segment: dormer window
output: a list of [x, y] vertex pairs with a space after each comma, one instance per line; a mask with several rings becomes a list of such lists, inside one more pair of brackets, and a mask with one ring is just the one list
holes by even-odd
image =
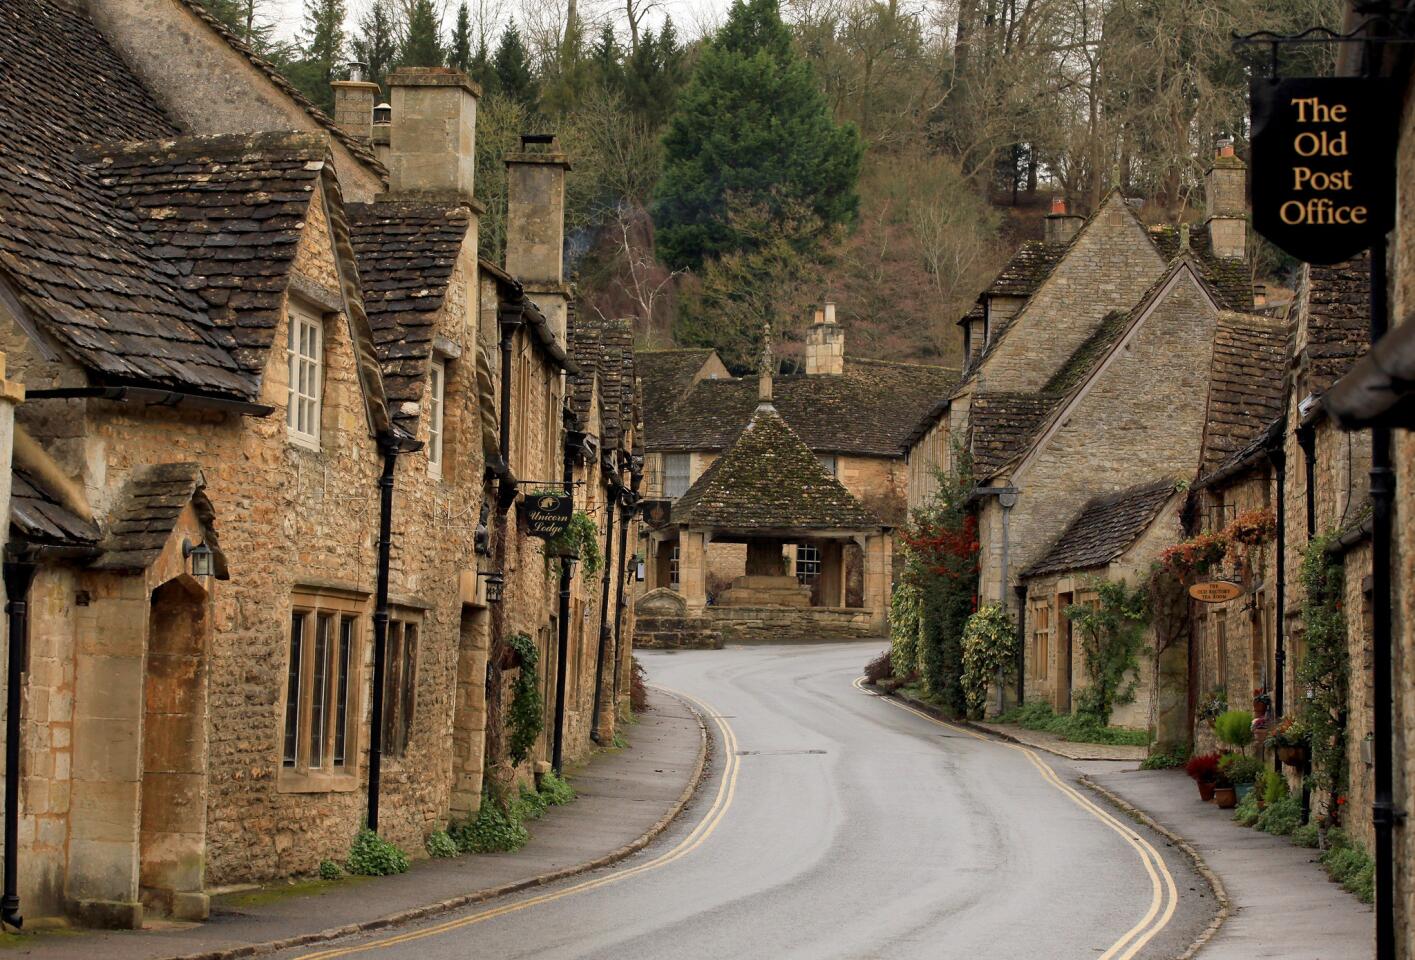
[[288, 372], [287, 407], [287, 427], [290, 438], [293, 442], [316, 449], [319, 448], [323, 368], [322, 361], [322, 325], [318, 319], [292, 306], [289, 312], [287, 348]]
[[437, 478], [442, 477], [444, 438], [444, 416], [446, 381], [446, 363], [441, 360], [434, 360], [431, 364], [429, 377], [427, 406], [429, 430], [427, 449], [430, 475]]

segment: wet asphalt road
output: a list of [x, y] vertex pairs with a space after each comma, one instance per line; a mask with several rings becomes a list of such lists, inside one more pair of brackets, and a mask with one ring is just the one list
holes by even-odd
[[1169, 958], [1182, 952], [1213, 916], [1214, 901], [1187, 861], [1161, 839], [1118, 815], [1072, 784], [1078, 771], [1054, 757], [1033, 755], [914, 714], [853, 685], [862, 665], [881, 645], [873, 642], [639, 654], [652, 683], [686, 694], [707, 709], [715, 741], [711, 776], [681, 819], [648, 849], [620, 864], [556, 885], [386, 932], [287, 954], [328, 959], [348, 955], [437, 960], [505, 958], [625, 960], [763, 958], [800, 960], [1058, 958]]

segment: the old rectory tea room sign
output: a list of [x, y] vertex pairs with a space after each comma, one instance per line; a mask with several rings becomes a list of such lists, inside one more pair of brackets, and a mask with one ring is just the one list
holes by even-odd
[[1253, 225], [1262, 235], [1293, 256], [1310, 263], [1329, 264], [1344, 261], [1367, 248], [1394, 226], [1394, 135], [1397, 98], [1392, 84], [1379, 78], [1327, 78], [1255, 79], [1252, 84], [1252, 169]]

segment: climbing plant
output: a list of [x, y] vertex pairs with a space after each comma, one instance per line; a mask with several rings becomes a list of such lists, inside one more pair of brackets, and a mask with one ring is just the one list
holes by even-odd
[[918, 590], [911, 582], [903, 581], [896, 586], [891, 597], [890, 616], [891, 645], [890, 658], [895, 675], [903, 679], [918, 671], [918, 645], [920, 625], [920, 599]]
[[538, 666], [538, 650], [534, 641], [523, 632], [509, 637], [508, 644], [520, 661], [519, 673], [514, 684], [508, 719], [509, 733], [508, 754], [513, 764], [519, 764], [529, 757], [530, 751], [542, 729], [544, 709], [539, 687]]
[[961, 640], [963, 666], [961, 682], [965, 695], [969, 717], [979, 718], [983, 715], [989, 684], [996, 679], [1007, 680], [1015, 674], [1017, 646], [1016, 623], [998, 604], [990, 604], [979, 609], [968, 618]]
[[1345, 718], [1349, 669], [1345, 616], [1342, 606], [1344, 572], [1340, 559], [1326, 552], [1331, 536], [1321, 536], [1310, 541], [1303, 558], [1300, 575], [1304, 589], [1303, 616], [1306, 632], [1306, 648], [1297, 671], [1297, 679], [1306, 689], [1307, 695], [1302, 701], [1300, 719], [1310, 734], [1313, 785], [1325, 792], [1329, 816], [1335, 813], [1347, 779]]
[[1150, 615], [1148, 591], [1142, 588], [1130, 589], [1124, 580], [1098, 580], [1093, 583], [1096, 594], [1096, 603], [1071, 604], [1064, 610], [1079, 640], [1089, 684], [1077, 693], [1077, 712], [1091, 716], [1102, 726], [1108, 725], [1114, 707], [1134, 701], [1140, 650]]
[[593, 517], [583, 510], [575, 510], [570, 518], [565, 529], [557, 536], [545, 542], [544, 549], [548, 574], [559, 573], [553, 562], [555, 558], [569, 555], [579, 558], [581, 576], [587, 581], [593, 581], [602, 569], [604, 560], [599, 540], [599, 528]]

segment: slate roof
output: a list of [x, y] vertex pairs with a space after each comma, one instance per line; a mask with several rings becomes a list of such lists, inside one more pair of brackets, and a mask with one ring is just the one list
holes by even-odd
[[568, 325], [570, 354], [580, 371], [569, 379], [569, 402], [580, 430], [587, 429], [598, 385], [597, 375], [601, 349], [600, 325], [578, 318], [572, 306]]
[[1176, 491], [1174, 480], [1165, 478], [1093, 499], [1085, 505], [1058, 539], [1040, 559], [1020, 575], [1026, 577], [1104, 566], [1124, 553], [1144, 533]]
[[885, 525], [824, 468], [820, 461], [771, 404], [759, 404], [736, 440], [672, 506], [673, 524], [744, 530], [775, 530], [880, 529]]
[[637, 350], [636, 357], [639, 376], [642, 381], [646, 413], [653, 417], [665, 415], [692, 387], [692, 378], [715, 352], [710, 348]]
[[472, 222], [470, 209], [459, 205], [383, 201], [347, 204], [352, 243], [357, 259], [365, 309], [370, 322], [383, 373], [386, 394], [397, 422], [409, 431], [415, 430], [432, 351], [436, 317], [443, 306], [458, 255]]
[[245, 58], [273, 84], [296, 103], [317, 123], [342, 144], [356, 157], [385, 179], [387, 172], [383, 164], [379, 161], [370, 144], [350, 134], [339, 126], [335, 121], [301, 93], [274, 65], [260, 56], [206, 9], [200, 0], [176, 0], [191, 11], [214, 31], [232, 48]]
[[1222, 313], [1215, 332], [1201, 470], [1206, 472], [1217, 468], [1235, 453], [1244, 448], [1284, 411], [1287, 340], [1285, 325], [1255, 317], [1229, 313]]
[[570, 330], [571, 354], [579, 370], [569, 381], [569, 402], [581, 429], [588, 427], [590, 413], [596, 394], [600, 403], [600, 438], [602, 450], [608, 451], [622, 445], [624, 433], [637, 425], [640, 417], [636, 377], [636, 355], [633, 348], [633, 331], [629, 320], [597, 321], [582, 319], [572, 314]]
[[1024, 241], [981, 296], [1011, 296], [1030, 297], [1047, 277], [1069, 249], [1072, 243], [1052, 244], [1034, 240]]
[[981, 480], [991, 477], [1025, 447], [1058, 401], [1056, 397], [1039, 394], [993, 393], [980, 393], [975, 395], [969, 408], [969, 447], [973, 460], [974, 476]]
[[1299, 309], [1303, 311], [1307, 338], [1302, 354], [1307, 370], [1306, 390], [1319, 394], [1324, 392], [1351, 367], [1369, 346], [1369, 300], [1370, 278], [1369, 255], [1364, 254], [1352, 260], [1331, 266], [1307, 265], [1298, 297]]
[[[774, 403], [780, 415], [812, 451], [899, 457], [914, 426], [956, 383], [958, 372], [941, 367], [852, 358], [847, 358], [841, 376], [799, 374], [775, 378]], [[672, 406], [665, 403], [662, 391], [650, 399], [646, 382], [646, 448], [653, 451], [718, 450], [728, 446], [736, 436], [738, 425], [749, 420], [757, 403], [757, 378], [703, 379]]]
[[12, 484], [10, 508], [10, 526], [13, 536], [28, 543], [72, 547], [95, 547], [102, 536], [96, 524], [79, 516], [67, 507], [44, 484], [41, 478], [17, 464], [12, 471]]
[[[1208, 230], [1198, 227], [1190, 231], [1189, 248], [1203, 278], [1222, 305], [1239, 312], [1250, 312], [1253, 308], [1252, 278], [1248, 263], [1241, 259], [1220, 258], [1213, 254]], [[1149, 227], [1150, 237], [1166, 260], [1171, 261], [1180, 254], [1180, 230], [1176, 225], [1162, 224]]]
[[217, 578], [226, 579], [225, 563], [216, 541], [212, 522], [214, 512], [204, 494], [205, 480], [198, 463], [174, 462], [150, 465], [137, 469], [126, 484], [108, 520], [106, 535], [101, 544], [105, 554], [92, 565], [99, 569], [144, 569], [156, 560], [171, 536], [177, 519], [188, 504], [193, 504], [206, 527], [206, 544], [216, 552]]
[[1246, 444], [1199, 478], [1194, 485], [1196, 489], [1219, 484], [1232, 477], [1246, 472], [1260, 461], [1267, 459], [1267, 450], [1274, 446], [1279, 446], [1285, 426], [1285, 414], [1279, 414]]

